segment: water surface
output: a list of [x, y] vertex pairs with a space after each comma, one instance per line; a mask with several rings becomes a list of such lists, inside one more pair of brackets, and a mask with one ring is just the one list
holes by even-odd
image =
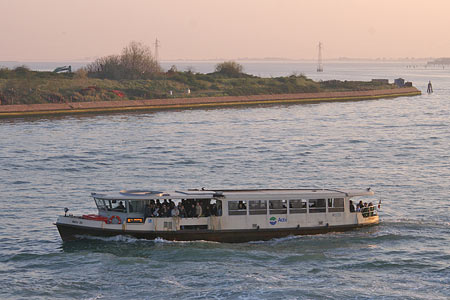
[[[0, 219], [4, 221], [0, 229], [0, 282], [4, 299], [117, 299], [121, 298], [154, 299], [168, 298], [299, 299], [385, 298], [390, 299], [448, 299], [450, 295], [450, 220], [449, 215], [450, 163], [450, 74], [445, 70], [406, 69], [402, 64], [360, 64], [326, 64], [324, 74], [313, 73], [314, 64], [246, 66], [254, 73], [289, 75], [293, 71], [301, 71], [316, 79], [363, 80], [404, 77], [425, 92], [427, 81], [433, 81], [435, 93], [431, 95], [355, 102], [176, 110], [168, 111], [0, 120]], [[381, 225], [351, 232], [286, 238], [272, 241], [237, 244], [194, 242], [143, 241], [124, 237], [88, 240], [63, 244], [53, 223], [66, 206], [75, 214], [96, 213], [89, 193], [122, 189], [180, 189], [201, 187], [214, 188], [362, 188], [371, 187], [376, 193], [375, 201], [382, 199]]]

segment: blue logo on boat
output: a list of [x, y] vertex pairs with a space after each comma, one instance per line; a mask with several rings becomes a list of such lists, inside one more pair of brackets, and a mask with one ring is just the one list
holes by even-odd
[[277, 222], [277, 218], [276, 217], [272, 217], [269, 219], [269, 223], [272, 225], [275, 225]]

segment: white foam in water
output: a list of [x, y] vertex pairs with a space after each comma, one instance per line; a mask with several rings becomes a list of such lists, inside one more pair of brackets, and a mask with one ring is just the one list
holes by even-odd
[[166, 240], [162, 238], [158, 237], [158, 238], [152, 240], [144, 239], [138, 239], [130, 236], [124, 235], [120, 235], [109, 237], [104, 237], [85, 235], [76, 235], [74, 236], [81, 239], [96, 240], [107, 242], [112, 242], [135, 243], [154, 243], [173, 244], [177, 244], [200, 243], [204, 243], [221, 244], [218, 242], [201, 240], [191, 241], [174, 241]]

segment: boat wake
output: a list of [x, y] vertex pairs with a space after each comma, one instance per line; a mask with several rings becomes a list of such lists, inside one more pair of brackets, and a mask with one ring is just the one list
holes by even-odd
[[75, 235], [76, 238], [83, 240], [94, 240], [104, 242], [128, 243], [131, 244], [141, 243], [162, 244], [186, 244], [201, 243], [216, 244], [220, 244], [219, 242], [209, 241], [204, 240], [188, 241], [173, 241], [164, 239], [159, 237], [152, 240], [144, 239], [139, 239], [131, 236], [123, 235], [119, 235], [111, 237], [104, 237], [84, 235]]

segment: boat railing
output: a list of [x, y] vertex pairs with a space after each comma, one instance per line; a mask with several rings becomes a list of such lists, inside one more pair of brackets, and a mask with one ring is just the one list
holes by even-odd
[[359, 211], [362, 215], [365, 218], [369, 217], [376, 216], [378, 215], [378, 211], [376, 207], [374, 206], [370, 206], [368, 207], [364, 207]]

